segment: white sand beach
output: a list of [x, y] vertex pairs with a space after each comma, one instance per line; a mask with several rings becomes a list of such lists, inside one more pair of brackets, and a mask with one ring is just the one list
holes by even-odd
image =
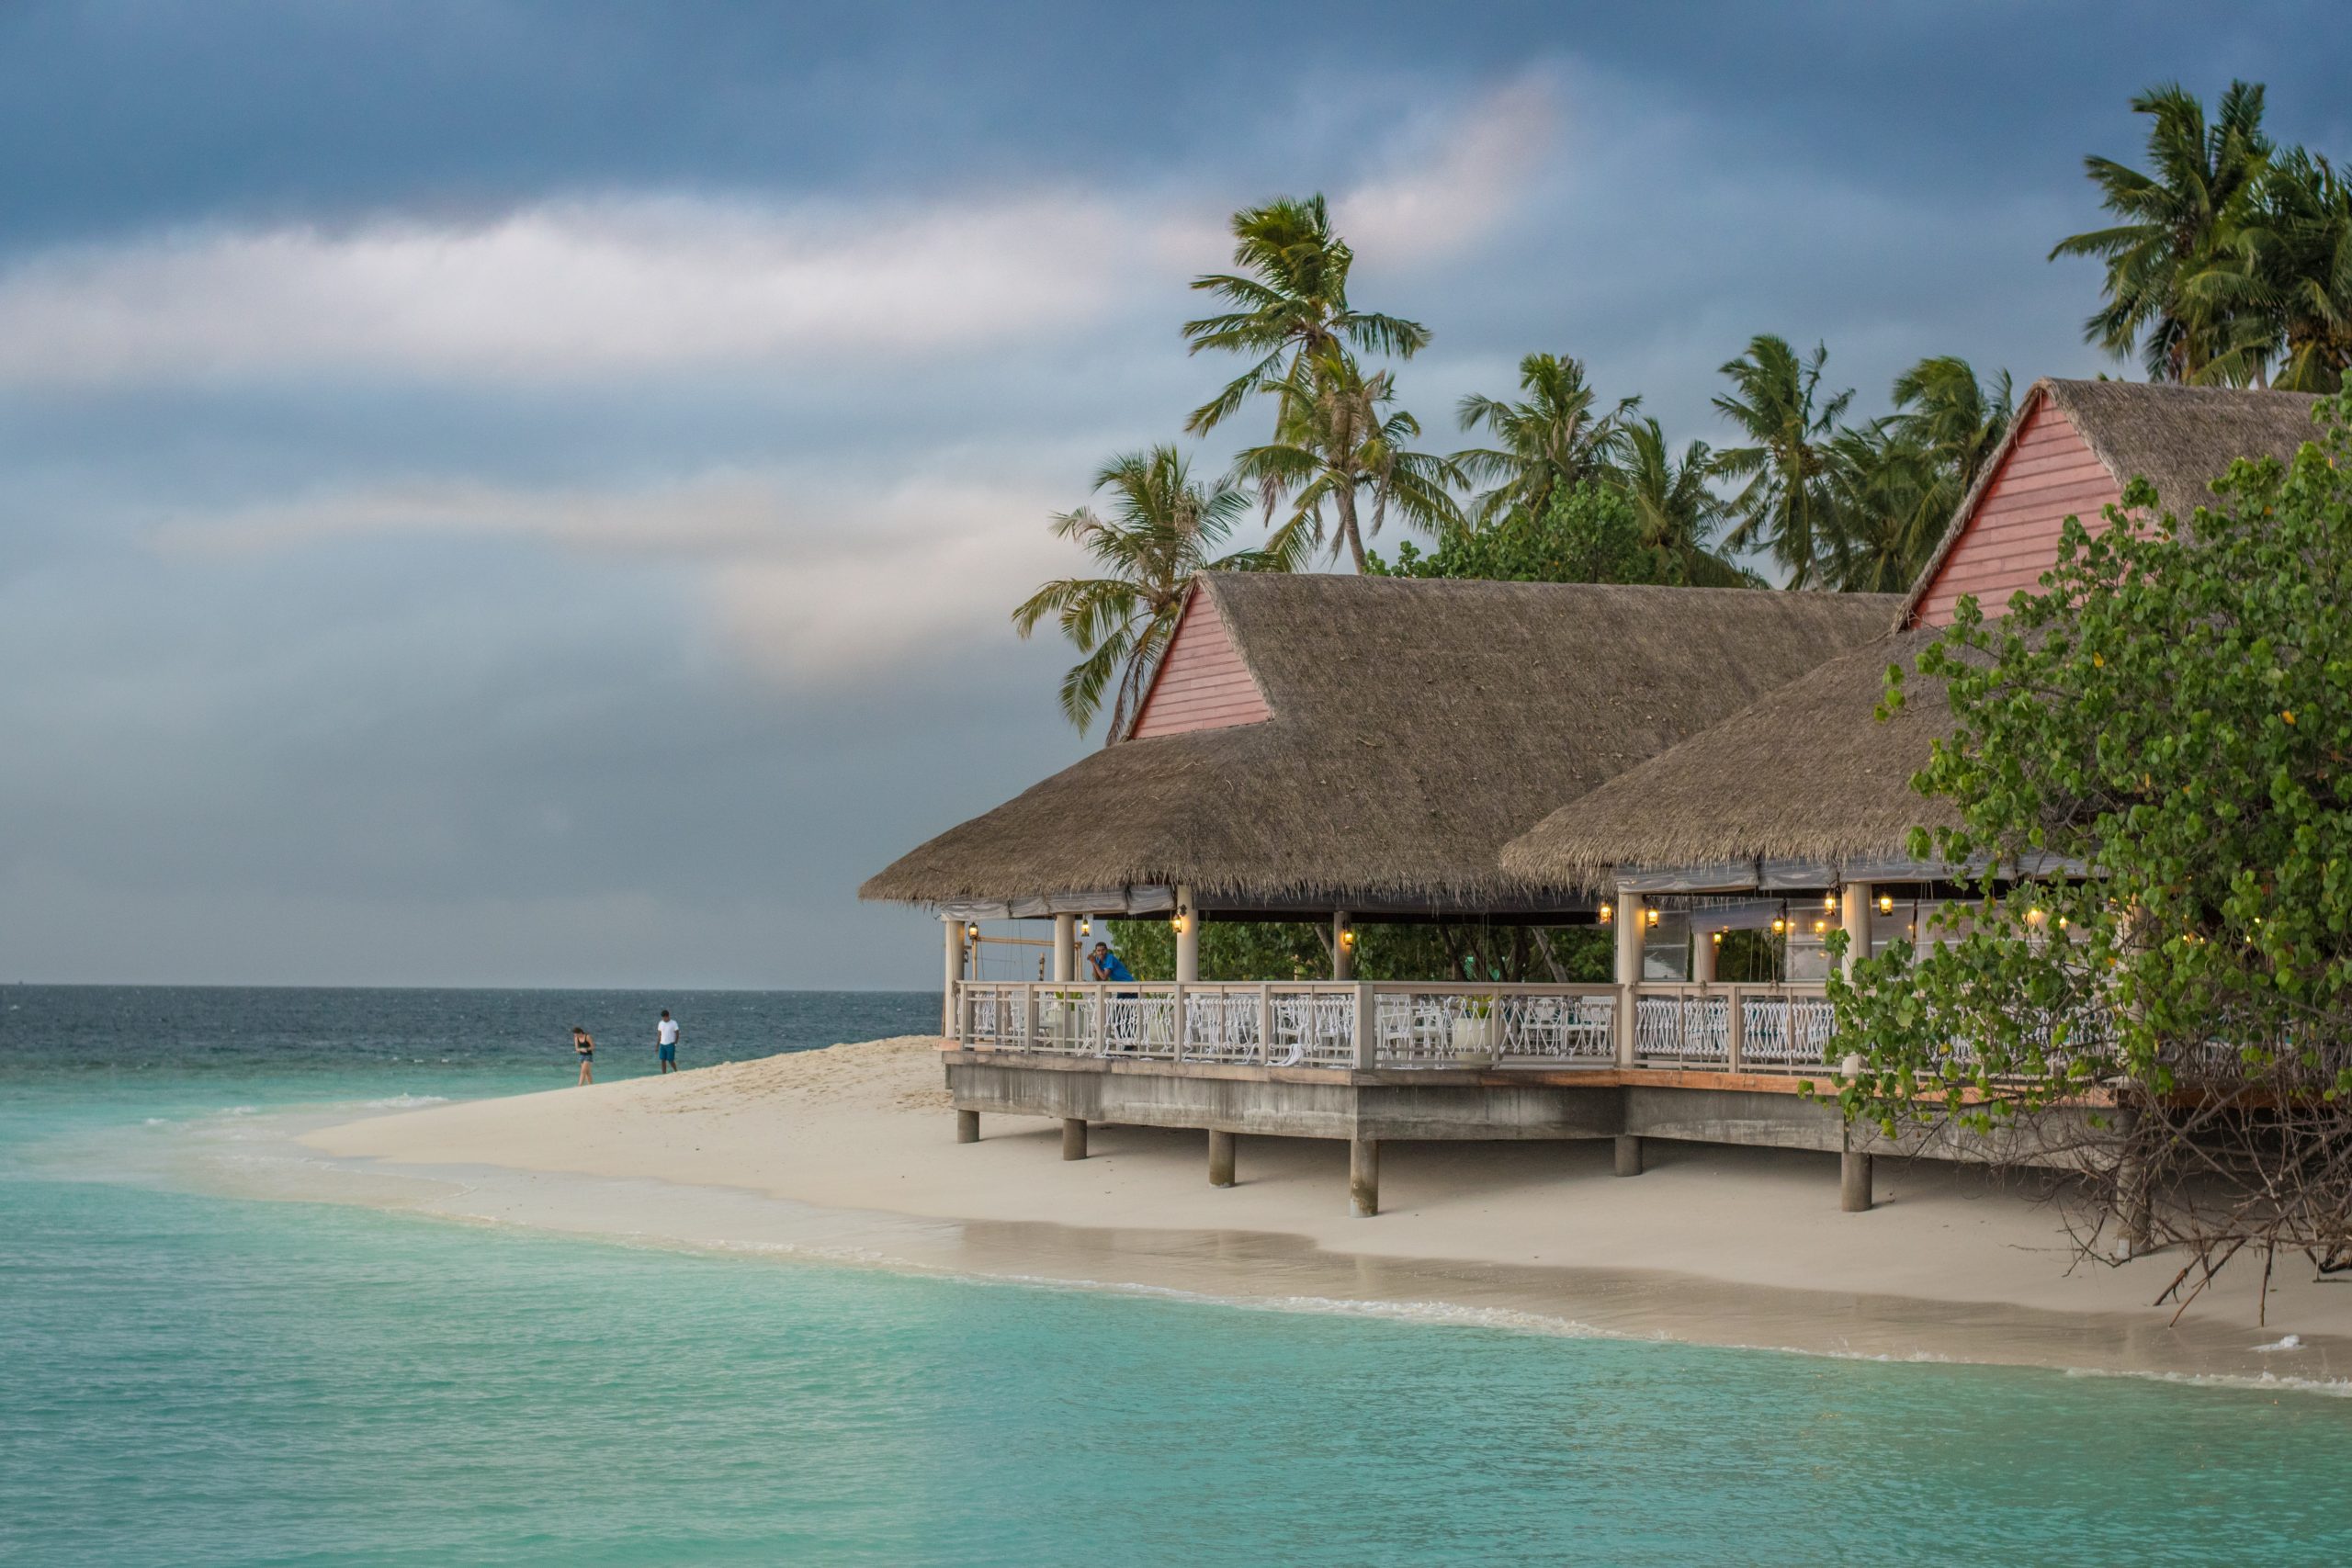
[[[435, 1179], [401, 1186], [399, 1203], [447, 1215], [700, 1247], [817, 1247], [839, 1256], [967, 1272], [1180, 1289], [1228, 1297], [1396, 1303], [1564, 1322], [1608, 1332], [1898, 1358], [1942, 1358], [2164, 1373], [2352, 1380], [2352, 1285], [2314, 1282], [2302, 1258], [2281, 1259], [2257, 1325], [2258, 1267], [2232, 1269], [2180, 1317], [2152, 1304], [2185, 1260], [2166, 1252], [2115, 1267], [2078, 1258], [2052, 1209], [2018, 1186], [1946, 1164], [1881, 1161], [1875, 1211], [1840, 1213], [1832, 1156], [1653, 1142], [1645, 1175], [1614, 1178], [1608, 1144], [1390, 1145], [1384, 1150], [1384, 1214], [1367, 1220], [1348, 1215], [1344, 1144], [1244, 1138], [1234, 1189], [1207, 1185], [1204, 1134], [1097, 1126], [1087, 1161], [1061, 1161], [1057, 1122], [985, 1117], [979, 1144], [957, 1145], [933, 1038], [907, 1036], [530, 1096], [429, 1107], [313, 1130], [302, 1141], [340, 1166]], [[356, 1185], [384, 1202], [387, 1185]]]

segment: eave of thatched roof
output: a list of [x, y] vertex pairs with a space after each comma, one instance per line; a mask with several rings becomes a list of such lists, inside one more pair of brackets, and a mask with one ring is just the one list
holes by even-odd
[[917, 903], [1012, 902], [1072, 890], [1189, 885], [1204, 908], [1474, 908], [1566, 892], [1575, 885], [1505, 871], [1499, 850], [1553, 809], [1879, 632], [1895, 608], [1893, 595], [1404, 580], [1320, 575], [1219, 574], [1202, 579], [1273, 714], [1263, 723], [1123, 741], [1096, 752], [1006, 803], [930, 840], [865, 883], [862, 897]]
[[1986, 462], [1904, 602], [1898, 625], [1907, 625], [1995, 480], [2036, 405], [2046, 400], [2061, 410], [2120, 487], [2139, 477], [2153, 483], [2162, 509], [2184, 519], [2211, 498], [2211, 486], [2239, 457], [2290, 458], [2314, 434], [2312, 416], [2319, 398], [2312, 394], [2130, 382], [2043, 378], [2027, 389], [2000, 447]]
[[1872, 717], [1891, 663], [1910, 668], [1918, 649], [1938, 634], [1926, 629], [1885, 637], [1831, 659], [1735, 715], [1565, 805], [1502, 852], [1506, 872], [1526, 878], [1607, 886], [1620, 868], [1729, 866], [1764, 862], [1884, 863], [1904, 860], [1911, 828], [1952, 823], [1948, 806], [1918, 795], [1909, 782], [1952, 725], [1941, 682], [1910, 676], [1904, 705], [1883, 722]]

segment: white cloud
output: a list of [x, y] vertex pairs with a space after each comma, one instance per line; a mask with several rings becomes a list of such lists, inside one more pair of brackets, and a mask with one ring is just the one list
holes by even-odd
[[1499, 86], [1469, 104], [1408, 129], [1386, 168], [1335, 200], [1334, 222], [1361, 256], [1378, 257], [1384, 264], [1410, 266], [1441, 261], [1474, 248], [1525, 203], [1529, 185], [1557, 149], [1561, 118], [1558, 85], [1550, 74], [1530, 73]]
[[707, 627], [738, 659], [786, 685], [870, 676], [966, 639], [1003, 637], [1012, 606], [1041, 580], [1079, 567], [1043, 525], [1049, 512], [1070, 503], [1047, 479], [1012, 476], [878, 479], [798, 468], [723, 470], [664, 485], [610, 491], [517, 489], [460, 479], [406, 482], [165, 519], [153, 532], [159, 550], [187, 557], [269, 552], [380, 535], [531, 538], [573, 553], [620, 555], [683, 570], [707, 612]]
[[653, 367], [775, 363], [866, 353], [910, 355], [1080, 330], [1136, 285], [1201, 254], [1206, 225], [1080, 192], [960, 205], [852, 209], [653, 197], [545, 204], [467, 227], [397, 219], [336, 233], [311, 227], [185, 231], [119, 245], [45, 252], [0, 275], [0, 383], [64, 384], [359, 369], [535, 381]]
[[[395, 216], [348, 227], [201, 228], [33, 254], [0, 274], [0, 387], [79, 386], [361, 374], [543, 386], [571, 378], [748, 365], [781, 368], [991, 350], [1044, 338], [1079, 338], [1116, 310], [1167, 297], [1177, 279], [1223, 262], [1222, 220], [1231, 192], [1168, 187], [1148, 191], [1039, 190], [959, 201], [789, 202], [647, 196], [548, 201], [469, 223]], [[1362, 255], [1406, 267], [1451, 256], [1489, 234], [1520, 203], [1557, 134], [1557, 92], [1551, 77], [1529, 74], [1478, 97], [1412, 117], [1373, 154], [1372, 171], [1337, 198], [1338, 219]]]

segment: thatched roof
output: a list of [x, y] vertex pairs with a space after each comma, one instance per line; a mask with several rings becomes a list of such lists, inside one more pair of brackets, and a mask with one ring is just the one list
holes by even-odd
[[2046, 399], [2061, 409], [2120, 486], [2143, 476], [2155, 487], [2162, 509], [2184, 519], [2211, 499], [2211, 486], [2238, 457], [2291, 458], [2301, 444], [2316, 437], [2312, 416], [2319, 398], [2312, 394], [2132, 382], [2043, 378], [2027, 389], [2002, 446], [1985, 465], [1904, 603], [1905, 622], [1928, 590], [2020, 434], [2034, 405]]
[[1627, 771], [1556, 811], [1502, 852], [1506, 871], [1530, 878], [1607, 886], [1616, 868], [1731, 866], [1734, 862], [1786, 861], [1827, 863], [1900, 861], [1911, 827], [1951, 824], [1949, 804], [1920, 797], [1908, 782], [1928, 760], [1932, 740], [1951, 733], [1942, 681], [1909, 676], [1904, 705], [1881, 723], [1871, 717], [1892, 663], [1910, 668], [1918, 649], [1938, 634], [1921, 629], [1878, 640], [1830, 660], [1698, 736]]
[[[1909, 665], [1933, 630], [1904, 632], [1826, 661], [1733, 716], [1564, 806], [1503, 851], [1505, 872], [1522, 877], [1605, 885], [1616, 877], [1679, 867], [1693, 885], [1715, 875], [1733, 886], [1744, 863], [1769, 883], [1772, 862], [1823, 867], [1904, 863], [1910, 828], [1953, 822], [1948, 804], [1918, 796], [1908, 781], [1928, 761], [1931, 741], [1951, 731], [1941, 682], [1910, 679], [1904, 708], [1883, 724], [1872, 719], [1890, 663]], [[2143, 476], [2156, 487], [2162, 506], [2182, 517], [2211, 498], [2210, 486], [2239, 456], [2288, 457], [2314, 434], [2312, 395], [2117, 382], [2041, 379], [2027, 390], [2010, 431], [2012, 444], [2033, 406], [2046, 398], [2062, 410], [2120, 485]], [[2008, 453], [2007, 443], [1986, 467], [1905, 604], [1905, 620], [1931, 582]]]
[[1095, 752], [1014, 799], [918, 847], [863, 886], [863, 897], [929, 904], [1006, 901], [1079, 890], [1190, 884], [1203, 908], [1465, 908], [1566, 889], [1556, 879], [1506, 873], [1500, 847], [1557, 807], [1880, 632], [1896, 607], [1893, 595], [1382, 579], [1326, 575], [1214, 574], [1200, 579], [1272, 710], [1266, 722], [1120, 742]]

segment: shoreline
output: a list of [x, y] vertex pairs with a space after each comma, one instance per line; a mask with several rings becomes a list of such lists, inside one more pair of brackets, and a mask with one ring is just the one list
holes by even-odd
[[1182, 1294], [1249, 1306], [1387, 1313], [1553, 1332], [1901, 1360], [1970, 1362], [2352, 1390], [2352, 1293], [2296, 1279], [2274, 1284], [2267, 1325], [2255, 1325], [2254, 1274], [2222, 1276], [2172, 1329], [2149, 1303], [2180, 1268], [2170, 1253], [2115, 1268], [2075, 1262], [2051, 1211], [1975, 1170], [1921, 1163], [1883, 1171], [1886, 1201], [1866, 1215], [1837, 1213], [1835, 1160], [1797, 1152], [1668, 1145], [1642, 1178], [1613, 1178], [1607, 1144], [1400, 1145], [1384, 1157], [1394, 1206], [1372, 1221], [1346, 1217], [1345, 1145], [1243, 1139], [1239, 1187], [1208, 1188], [1203, 1134], [1098, 1126], [1088, 1161], [1061, 1162], [1057, 1123], [988, 1117], [979, 1145], [956, 1145], [933, 1040], [907, 1036], [578, 1089], [426, 1107], [311, 1128], [296, 1135], [310, 1168], [299, 1186], [245, 1195], [310, 1198], [642, 1244], [826, 1260], [979, 1279]]

